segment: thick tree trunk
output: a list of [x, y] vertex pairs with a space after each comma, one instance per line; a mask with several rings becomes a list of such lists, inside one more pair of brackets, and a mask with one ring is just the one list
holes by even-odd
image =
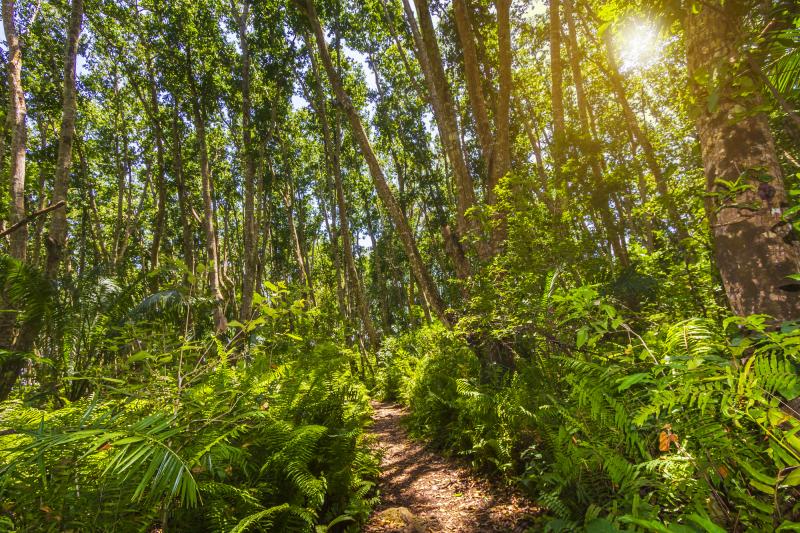
[[489, 170], [489, 176], [492, 176], [493, 159], [492, 155], [494, 143], [485, 99], [482, 86], [483, 78], [480, 68], [473, 30], [469, 18], [468, 8], [465, 0], [453, 0], [453, 11], [457, 32], [463, 55], [466, 83], [469, 99], [483, 157]]
[[306, 0], [301, 5], [305, 10], [316, 38], [318, 50], [338, 101], [348, 118], [353, 134], [368, 165], [376, 190], [396, 229], [413, 272], [435, 314], [445, 325], [450, 325], [450, 320], [445, 311], [445, 306], [430, 274], [423, 262], [410, 226], [390, 188], [379, 162], [371, 146], [358, 114], [344, 88], [341, 80], [335, 69], [329, 53], [322, 28], [317, 15], [313, 0]]
[[[15, 0], [2, 0], [2, 15], [7, 47], [7, 68], [9, 99], [9, 113], [8, 120], [11, 127], [10, 170], [10, 226], [25, 218], [25, 178], [27, 134], [26, 123], [27, 110], [21, 76], [22, 60], [22, 48], [15, 21]], [[12, 256], [24, 261], [26, 256], [27, 238], [27, 228], [22, 226], [10, 235], [10, 251]]]
[[250, 61], [249, 44], [247, 38], [247, 28], [250, 4], [248, 0], [243, 0], [242, 11], [237, 15], [238, 23], [238, 34], [241, 52], [242, 65], [241, 69], [242, 113], [242, 147], [244, 163], [243, 179], [244, 183], [243, 263], [242, 284], [242, 292], [240, 312], [241, 319], [250, 320], [257, 265], [258, 250], [257, 245], [255, 212], [255, 159], [252, 144], [251, 117], [250, 80]]
[[[698, 13], [687, 13], [685, 24], [689, 79], [702, 72], [711, 79], [720, 80], [716, 105], [709, 99], [709, 88], [695, 83], [692, 88], [699, 104], [696, 122], [706, 176], [707, 206], [714, 242], [716, 260], [732, 310], [739, 315], [758, 313], [768, 314], [779, 320], [800, 318], [800, 284], [787, 277], [800, 272], [800, 251], [791, 225], [783, 219], [783, 211], [787, 204], [787, 197], [767, 118], [763, 113], [747, 113], [742, 111], [756, 108], [759, 102], [757, 96], [740, 96], [729, 82], [736, 77], [735, 69], [741, 56], [738, 47], [743, 30], [742, 19], [746, 5], [716, 0], [701, 6]], [[747, 188], [731, 191], [721, 181], [741, 182]]]
[[[62, 116], [59, 142], [52, 197], [52, 202], [66, 201], [69, 183], [76, 114], [76, 64], [78, 40], [80, 36], [83, 16], [83, 0], [72, 0], [71, 12], [65, 50], [64, 74], [62, 100]], [[55, 279], [64, 254], [68, 234], [67, 213], [68, 209], [58, 209], [53, 213], [46, 243], [47, 251], [45, 274], [50, 279]]]

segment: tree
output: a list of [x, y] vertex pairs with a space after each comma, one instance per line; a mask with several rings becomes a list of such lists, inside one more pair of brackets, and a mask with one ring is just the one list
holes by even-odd
[[766, 313], [779, 320], [790, 320], [800, 316], [800, 300], [796, 292], [800, 285], [790, 277], [800, 272], [800, 251], [792, 228], [783, 215], [788, 202], [781, 170], [767, 118], [759, 109], [759, 96], [742, 88], [743, 79], [738, 76], [745, 59], [738, 45], [748, 4], [717, 1], [687, 14], [685, 21], [687, 62], [698, 112], [696, 121], [706, 179], [707, 209], [713, 237], [716, 260], [732, 310], [739, 315]]
[[376, 190], [396, 229], [415, 277], [421, 288], [427, 302], [441, 321], [449, 325], [450, 321], [445, 312], [445, 306], [421, 257], [409, 224], [387, 182], [380, 164], [370, 144], [360, 118], [349, 97], [345, 91], [340, 78], [335, 69], [328, 50], [323, 31], [312, 0], [308, 0], [300, 6], [305, 12], [314, 34], [321, 59], [339, 103], [350, 123], [351, 128], [369, 168]]
[[[52, 198], [53, 203], [66, 202], [72, 159], [72, 148], [74, 139], [76, 112], [76, 61], [83, 16], [83, 0], [72, 0], [65, 52], [62, 103], [62, 115], [57, 159]], [[45, 271], [48, 278], [55, 279], [59, 265], [63, 259], [68, 229], [67, 208], [55, 210], [52, 216], [47, 243], [47, 257]]]
[[[13, 225], [25, 219], [25, 182], [27, 131], [26, 119], [27, 109], [22, 82], [22, 45], [17, 28], [16, 17], [15, 0], [3, 0], [2, 5], [3, 24], [8, 48], [7, 70], [9, 94], [9, 122], [11, 126], [10, 161], [10, 184], [11, 206], [9, 222]], [[24, 224], [10, 235], [10, 250], [13, 257], [24, 261], [26, 254], [28, 230]]]

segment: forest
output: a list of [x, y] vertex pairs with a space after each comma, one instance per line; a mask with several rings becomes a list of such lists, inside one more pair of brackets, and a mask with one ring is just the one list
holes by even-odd
[[800, 531], [800, 5], [791, 0], [3, 0], [0, 89], [0, 532], [568, 532], [691, 532]]

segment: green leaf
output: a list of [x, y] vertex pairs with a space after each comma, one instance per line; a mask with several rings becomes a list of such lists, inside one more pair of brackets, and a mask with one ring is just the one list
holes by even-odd
[[281, 289], [270, 281], [266, 281], [265, 280], [264, 285], [269, 291], [273, 292], [277, 292]]
[[614, 526], [611, 522], [604, 518], [595, 518], [590, 521], [585, 525], [585, 529], [586, 533], [620, 533], [620, 530]]
[[708, 533], [726, 533], [726, 530], [717, 525], [709, 519], [696, 514], [688, 515], [688, 519], [700, 526]]
[[800, 467], [796, 467], [779, 483], [783, 486], [796, 486], [800, 485]]
[[637, 374], [632, 374], [618, 380], [616, 380], [620, 383], [617, 390], [620, 392], [624, 391], [636, 384], [644, 381], [651, 382], [650, 375], [649, 373], [635, 373]]
[[128, 362], [131, 363], [149, 359], [154, 357], [152, 354], [144, 350], [140, 350], [142, 351], [137, 352], [129, 357], [128, 358]]
[[581, 348], [588, 341], [589, 335], [588, 328], [584, 326], [578, 330], [577, 334], [577, 338], [576, 342], [577, 348]]

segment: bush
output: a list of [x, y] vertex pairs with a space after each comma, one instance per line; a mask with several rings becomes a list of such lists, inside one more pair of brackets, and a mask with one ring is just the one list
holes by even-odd
[[[224, 356], [208, 372], [175, 376], [157, 363], [159, 358], [137, 354], [128, 358], [129, 365], [155, 364], [152, 379], [139, 386], [113, 378], [100, 379], [92, 395], [55, 410], [41, 410], [18, 400], [0, 404], [0, 497], [3, 502], [3, 524], [17, 531], [77, 530], [84, 531], [142, 531], [160, 527], [172, 531], [313, 530], [324, 531], [329, 525], [354, 530], [367, 518], [373, 504], [372, 487], [379, 470], [376, 459], [365, 445], [362, 428], [369, 412], [366, 390], [350, 372], [348, 355], [331, 344], [298, 347], [299, 355], [286, 355], [266, 372], [261, 364], [230, 366]], [[184, 357], [201, 361], [209, 346], [184, 347]], [[262, 361], [269, 356], [256, 350], [251, 356]]]
[[[731, 318], [720, 323], [705, 319], [691, 319], [662, 325], [639, 317], [638, 334], [615, 307], [590, 286], [554, 296], [553, 316], [561, 321], [560, 337], [539, 345], [542, 349], [517, 360], [516, 372], [487, 383], [479, 363], [466, 344], [442, 330], [431, 328], [413, 332], [393, 341], [394, 356], [387, 358], [396, 368], [382, 370], [386, 377], [402, 372], [406, 379], [400, 395], [412, 410], [411, 429], [443, 447], [469, 457], [475, 465], [495, 469], [518, 483], [549, 511], [550, 530], [629, 530], [638, 528], [655, 531], [774, 530], [796, 528], [800, 519], [800, 421], [793, 407], [800, 392], [798, 377], [799, 325], [790, 322], [777, 329], [765, 317]], [[567, 335], [574, 335], [574, 343], [563, 342]]]

